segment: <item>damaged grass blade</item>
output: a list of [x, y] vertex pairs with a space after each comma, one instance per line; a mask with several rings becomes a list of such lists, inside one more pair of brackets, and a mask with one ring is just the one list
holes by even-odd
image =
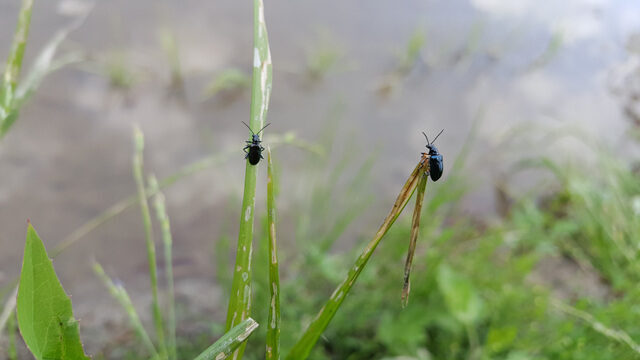
[[222, 360], [226, 358], [241, 345], [245, 343], [245, 341], [259, 325], [252, 318], [248, 318], [232, 328], [213, 344], [199, 355], [193, 360]]
[[428, 176], [426, 171], [423, 172], [417, 187], [418, 191], [416, 197], [416, 201], [412, 221], [410, 240], [409, 249], [407, 255], [404, 271], [404, 281], [402, 293], [402, 306], [406, 307], [408, 303], [408, 299], [410, 290], [410, 275], [412, 263], [416, 246], [419, 230], [419, 224], [421, 215], [421, 211], [425, 193]]
[[[226, 329], [229, 330], [250, 316], [252, 291], [251, 286], [251, 260], [256, 187], [258, 166], [246, 162], [243, 199], [238, 238], [235, 263], [226, 322]], [[263, 128], [268, 109], [272, 80], [272, 65], [264, 14], [264, 5], [262, 0], [254, 0], [254, 50], [252, 86], [252, 98], [250, 112], [250, 128], [256, 131]], [[241, 359], [245, 347], [242, 343], [234, 354], [233, 359]]]
[[271, 299], [267, 327], [266, 360], [280, 360], [280, 325], [281, 321], [280, 306], [280, 299], [279, 295], [280, 291], [278, 262], [275, 225], [276, 219], [276, 210], [275, 205], [273, 165], [272, 163], [271, 150], [267, 147], [268, 172], [267, 193], [268, 230], [269, 246], [269, 278]]
[[287, 356], [288, 360], [299, 360], [306, 359], [319, 338], [326, 328], [347, 295], [382, 238], [386, 234], [406, 205], [414, 191], [418, 183], [421, 174], [424, 173], [424, 166], [421, 160], [411, 174], [402, 188], [392, 208], [372, 240], [368, 244], [349, 271], [347, 276], [338, 286], [325, 304]]

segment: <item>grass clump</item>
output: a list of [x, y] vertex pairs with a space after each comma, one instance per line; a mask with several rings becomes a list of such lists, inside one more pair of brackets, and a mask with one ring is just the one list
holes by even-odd
[[48, 42], [36, 58], [34, 64], [21, 82], [20, 77], [22, 71], [24, 55], [28, 37], [34, 0], [21, 0], [21, 7], [11, 49], [6, 62], [2, 79], [0, 83], [0, 140], [4, 137], [18, 119], [20, 110], [39, 86], [46, 75], [68, 64], [80, 61], [82, 57], [76, 53], [68, 53], [57, 58], [55, 57], [60, 44], [65, 40], [69, 33], [81, 25], [87, 14], [83, 15], [67, 27], [57, 32]]

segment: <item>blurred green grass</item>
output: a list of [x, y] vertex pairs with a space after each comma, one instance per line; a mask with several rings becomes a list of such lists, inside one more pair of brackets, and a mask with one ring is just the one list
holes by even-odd
[[[529, 164], [552, 174], [551, 183], [513, 199], [509, 212], [497, 221], [470, 218], [459, 205], [473, 184], [463, 154], [443, 182], [431, 183], [425, 202], [413, 273], [411, 303], [403, 310], [400, 304], [400, 281], [410, 230], [410, 215], [401, 216], [378, 249], [311, 355], [313, 359], [640, 359], [634, 339], [640, 339], [640, 325], [637, 321], [638, 288], [638, 260], [640, 181], [629, 165], [614, 159], [612, 154], [597, 147], [596, 171], [581, 165], [541, 158]], [[302, 200], [292, 204], [298, 225], [295, 247], [287, 246], [280, 249], [285, 260], [281, 281], [283, 354], [288, 351], [347, 270], [367, 237], [366, 230], [349, 251], [330, 252], [333, 244], [351, 223], [365, 212], [368, 196], [358, 196], [358, 191], [366, 192], [371, 165], [364, 159], [352, 159], [347, 153], [333, 165], [321, 163], [317, 182], [309, 183], [312, 201]], [[267, 233], [264, 214], [254, 264], [256, 273], [267, 273]], [[247, 348], [246, 359], [264, 358], [265, 329], [259, 329]], [[269, 288], [266, 277], [255, 277], [254, 304], [268, 304]], [[355, 211], [348, 208], [349, 201], [340, 205], [344, 212], [339, 216], [333, 200], [337, 198], [359, 199]], [[267, 306], [256, 306], [254, 316], [259, 323], [267, 320]], [[356, 167], [360, 163], [360, 170], [346, 172], [347, 167]], [[360, 185], [335, 187], [339, 183]], [[346, 192], [341, 197], [335, 191]]]

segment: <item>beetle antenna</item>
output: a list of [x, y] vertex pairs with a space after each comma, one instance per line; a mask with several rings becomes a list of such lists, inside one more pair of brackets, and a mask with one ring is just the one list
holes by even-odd
[[251, 128], [248, 126], [250, 125], [248, 125], [243, 121], [241, 122], [250, 130], [252, 134], [255, 134]]
[[434, 139], [432, 143], [430, 144], [433, 144], [440, 135], [441, 134], [443, 133], [444, 129], [442, 129]]
[[422, 132], [426, 139], [429, 146], [430, 143], [428, 139], [428, 137], [425, 132]]
[[268, 124], [264, 126], [261, 130], [256, 133], [256, 135], [260, 134], [265, 128], [271, 124], [272, 123], [268, 123]]

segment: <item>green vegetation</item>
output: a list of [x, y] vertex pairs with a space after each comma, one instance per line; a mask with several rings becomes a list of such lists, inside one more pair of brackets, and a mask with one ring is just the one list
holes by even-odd
[[251, 83], [250, 77], [241, 70], [235, 68], [231, 68], [224, 71], [212, 79], [203, 92], [205, 98], [210, 98], [215, 96], [222, 92], [239, 92], [248, 87]]
[[[440, 182], [429, 184], [422, 160], [409, 176], [389, 212], [376, 232], [370, 224], [340, 245], [352, 247], [339, 252], [334, 247], [358, 217], [367, 213], [372, 199], [367, 188], [376, 154], [362, 155], [350, 148], [335, 150], [337, 126], [328, 123], [320, 145], [311, 145], [290, 134], [265, 137], [267, 159], [256, 166], [246, 164], [235, 264], [228, 264], [229, 235], [223, 234], [216, 239], [219, 282], [227, 287], [228, 307], [224, 333], [210, 346], [212, 334], [202, 334], [202, 339], [185, 338], [179, 333], [174, 286], [171, 226], [162, 189], [183, 178], [238, 154], [239, 149], [224, 151], [194, 163], [161, 181], [146, 175], [143, 165], [144, 136], [137, 127], [134, 133], [133, 173], [138, 193], [120, 201], [65, 238], [50, 252], [54, 257], [104, 223], [137, 203], [140, 207], [150, 276], [152, 335], [148, 333], [124, 286], [112, 280], [96, 261], [93, 270], [127, 314], [131, 328], [140, 341], [132, 356], [156, 359], [288, 359], [462, 359], [494, 360], [581, 359], [640, 359], [639, 300], [640, 179], [638, 171], [590, 139], [592, 165], [539, 157], [518, 162], [512, 172], [535, 169], [546, 176], [529, 192], [510, 196], [505, 213], [500, 219], [471, 218], [460, 202], [474, 184], [466, 157], [474, 146], [471, 136], [461, 152]], [[0, 315], [0, 331], [6, 328], [9, 336], [7, 357], [17, 359], [16, 327], [35, 359], [86, 359], [70, 300], [57, 277], [42, 240], [29, 223], [19, 285], [12, 284], [1, 291], [6, 300]], [[15, 121], [22, 103], [52, 66], [53, 53], [70, 29], [62, 32], [43, 54], [22, 91], [18, 81], [33, 1], [24, 0], [14, 43], [5, 72], [0, 95], [0, 138]], [[307, 151], [312, 160], [300, 172], [301, 197], [292, 196], [284, 214], [293, 217], [296, 243], [278, 249], [276, 239], [276, 200], [279, 190], [278, 162], [270, 151], [285, 143]], [[267, 118], [272, 82], [272, 65], [262, 0], [254, 0], [254, 51], [250, 117], [250, 128], [262, 129]], [[418, 60], [425, 43], [424, 32], [418, 29], [409, 41], [395, 73], [398, 78], [406, 76]], [[338, 54], [319, 51], [308, 63], [309, 74], [318, 79], [332, 68]], [[153, 202], [157, 224], [161, 230], [165, 277], [157, 276], [156, 245], [149, 201]], [[174, 79], [182, 79], [176, 40], [168, 34], [165, 46]], [[235, 85], [248, 86], [248, 77], [236, 74], [213, 84], [209, 96]], [[267, 162], [266, 211], [255, 205], [259, 174]], [[111, 72], [114, 85], [128, 87], [132, 78], [124, 66]], [[545, 65], [560, 49], [561, 37], [554, 37], [538, 63]], [[473, 27], [465, 57], [477, 52], [483, 28]], [[400, 216], [415, 191], [416, 197], [413, 216]]]
[[151, 291], [152, 289], [152, 311], [157, 340], [159, 344], [161, 358], [167, 357], [167, 349], [165, 341], [165, 330], [163, 317], [159, 302], [157, 271], [157, 265], [155, 245], [152, 230], [151, 218], [147, 199], [146, 186], [144, 182], [143, 167], [143, 160], [144, 138], [139, 128], [135, 126], [134, 131], [134, 141], [135, 149], [133, 159], [133, 172], [137, 187], [138, 193], [138, 200], [141, 210], [144, 228], [145, 238], [149, 268]]
[[339, 61], [344, 56], [343, 52], [334, 39], [330, 36], [328, 32], [324, 31], [319, 34], [319, 38], [315, 40], [312, 47], [307, 50], [306, 63], [306, 72], [311, 80], [316, 81], [323, 79], [330, 71], [335, 70], [340, 65]]
[[73, 316], [70, 298], [64, 291], [54, 271], [52, 263], [47, 254], [44, 245], [33, 227], [29, 223], [28, 227], [23, 262], [17, 299], [17, 313], [19, 326], [22, 337], [35, 358], [39, 360], [54, 359], [68, 360], [89, 359], [85, 354], [80, 341], [77, 321]]
[[[251, 315], [252, 291], [252, 264], [253, 238], [255, 207], [255, 198], [258, 166], [251, 165], [247, 159], [246, 163], [243, 198], [240, 216], [240, 224], [236, 252], [236, 261], [233, 270], [233, 278], [231, 291], [229, 297], [226, 326], [227, 331]], [[264, 13], [264, 5], [262, 0], [254, 0], [254, 32], [254, 49], [251, 105], [249, 126], [253, 134], [264, 129], [270, 98], [272, 85], [272, 64]], [[233, 359], [241, 359], [246, 344], [242, 344], [233, 355]]]
[[33, 66], [24, 78], [20, 81], [20, 76], [23, 64], [24, 53], [29, 32], [33, 0], [22, 0], [20, 12], [12, 46], [4, 70], [3, 78], [0, 82], [0, 141], [2, 139], [18, 119], [20, 110], [39, 86], [45, 76], [54, 71], [68, 64], [80, 61], [82, 57], [76, 53], [68, 53], [59, 57], [55, 58], [58, 49], [69, 33], [83, 23], [85, 17], [82, 17], [67, 27], [57, 32], [41, 51], [34, 62]]

